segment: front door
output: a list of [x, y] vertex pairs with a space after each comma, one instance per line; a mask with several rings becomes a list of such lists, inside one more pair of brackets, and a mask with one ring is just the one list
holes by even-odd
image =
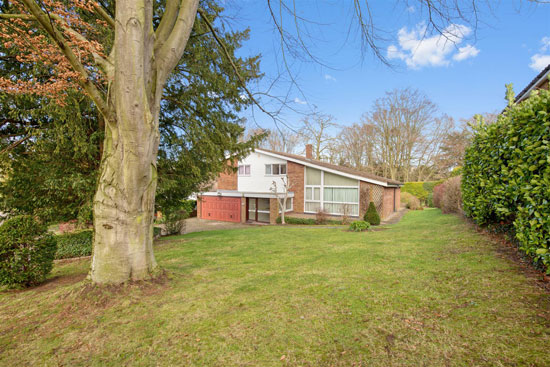
[[269, 223], [270, 215], [270, 200], [267, 198], [247, 198], [247, 220], [251, 220], [253, 221]]

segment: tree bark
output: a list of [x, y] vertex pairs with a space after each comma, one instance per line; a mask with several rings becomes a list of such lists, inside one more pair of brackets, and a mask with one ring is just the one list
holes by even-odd
[[160, 102], [165, 81], [182, 56], [197, 12], [198, 0], [173, 0], [165, 12], [166, 21], [158, 35], [153, 29], [153, 0], [118, 0], [116, 9], [113, 80], [109, 87], [108, 106], [114, 111], [113, 118], [105, 120], [105, 136], [98, 188], [94, 198], [94, 248], [92, 261], [91, 278], [94, 283], [118, 284], [130, 280], [140, 280], [150, 278], [157, 267], [153, 251], [153, 217], [157, 177], [157, 156], [159, 144], [159, 120]]

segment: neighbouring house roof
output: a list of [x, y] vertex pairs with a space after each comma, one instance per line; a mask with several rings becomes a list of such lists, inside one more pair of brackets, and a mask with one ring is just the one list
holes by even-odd
[[336, 165], [313, 159], [308, 158], [298, 155], [273, 151], [261, 148], [257, 148], [256, 151], [287, 160], [307, 166], [328, 171], [336, 171], [338, 174], [363, 181], [372, 183], [383, 186], [392, 187], [401, 186], [404, 184], [398, 181], [389, 179], [352, 168]]
[[528, 97], [533, 89], [535, 89], [545, 82], [550, 74], [550, 64], [545, 68], [516, 96], [516, 102], [520, 102]]

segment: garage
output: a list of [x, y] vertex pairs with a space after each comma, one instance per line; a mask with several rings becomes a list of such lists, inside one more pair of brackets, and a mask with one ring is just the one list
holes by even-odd
[[241, 204], [241, 198], [214, 196], [203, 196], [201, 202], [201, 219], [235, 222], [240, 222]]

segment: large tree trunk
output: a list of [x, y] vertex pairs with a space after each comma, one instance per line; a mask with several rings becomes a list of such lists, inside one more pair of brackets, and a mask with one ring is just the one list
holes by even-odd
[[115, 37], [115, 70], [109, 102], [114, 108], [116, 121], [106, 121], [106, 134], [98, 188], [94, 200], [94, 249], [91, 273], [92, 280], [96, 283], [121, 283], [131, 279], [137, 280], [149, 278], [157, 265], [153, 253], [153, 222], [154, 204], [157, 181], [156, 163], [159, 141], [158, 116], [160, 97], [156, 90], [157, 84], [153, 53], [154, 41], [152, 26], [152, 4], [150, 0], [117, 2]]

